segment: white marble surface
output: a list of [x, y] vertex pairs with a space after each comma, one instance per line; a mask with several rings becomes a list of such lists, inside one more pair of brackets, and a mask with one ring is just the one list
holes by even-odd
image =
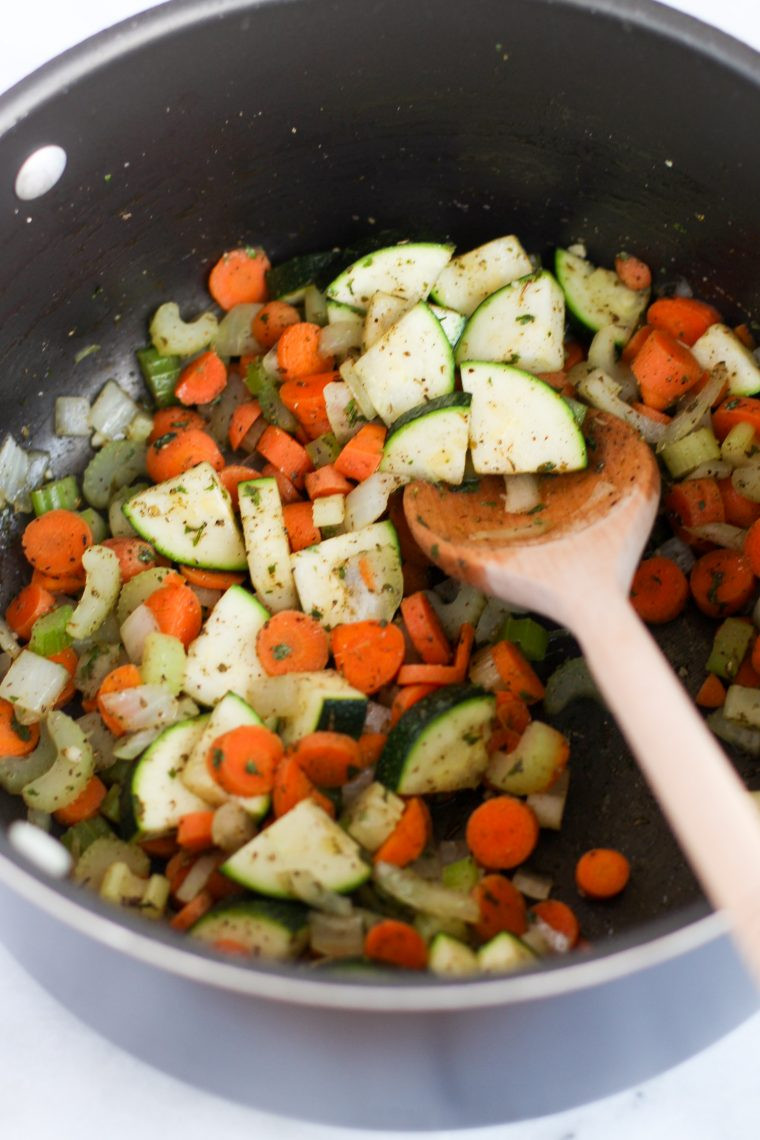
[[[94, 1034], [60, 1006], [27, 976], [0, 944], [0, 1136], [9, 1140], [49, 1140], [60, 1135], [86, 1140], [158, 1140], [175, 1134], [187, 1140], [222, 1137], [226, 1140], [321, 1140], [338, 1132], [243, 1109], [187, 1087], [146, 1066]], [[681, 1066], [643, 1085], [585, 1107], [526, 1123], [454, 1133], [430, 1133], [431, 1140], [457, 1136], [459, 1140], [577, 1140], [675, 1140], [685, 1136], [692, 1140], [756, 1140], [760, 1127], [760, 1082], [756, 1071], [760, 1047], [759, 1014], [723, 1040]], [[94, 32], [150, 6], [149, 0], [14, 0], [4, 8], [0, 56], [0, 90], [5, 89], [51, 57]], [[760, 49], [760, 3], [748, 0], [671, 0], [673, 6], [709, 21]], [[342, 1132], [346, 1140], [382, 1140], [386, 1133]], [[748, 146], [752, 148], [755, 124], [748, 124]]]

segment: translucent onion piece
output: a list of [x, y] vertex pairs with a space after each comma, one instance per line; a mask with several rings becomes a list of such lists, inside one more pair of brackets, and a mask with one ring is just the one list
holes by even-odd
[[72, 718], [59, 711], [52, 711], [47, 718], [46, 725], [57, 752], [55, 761], [47, 772], [23, 788], [22, 795], [27, 806], [48, 812], [53, 812], [73, 802], [85, 788], [94, 772], [94, 758], [92, 750], [82, 730]]
[[373, 733], [388, 733], [390, 726], [391, 712], [389, 708], [376, 701], [368, 700], [367, 707], [363, 731]]
[[258, 303], [241, 303], [228, 310], [220, 322], [214, 340], [214, 350], [223, 357], [259, 354], [262, 350], [251, 331], [251, 323], [262, 306]]
[[115, 759], [133, 760], [142, 754], [158, 736], [161, 730], [156, 728], [142, 730], [119, 739], [115, 744], [113, 754]]
[[126, 434], [127, 439], [139, 442], [145, 442], [151, 434], [153, 423], [153, 417], [148, 413], [140, 408], [134, 417], [127, 427]]
[[485, 595], [469, 584], [460, 584], [457, 592], [452, 600], [444, 601], [435, 591], [427, 591], [426, 594], [434, 608], [446, 634], [450, 641], [455, 642], [459, 635], [462, 625], [466, 622], [476, 627], [487, 603]]
[[228, 377], [227, 385], [219, 397], [208, 409], [208, 430], [219, 446], [223, 448], [228, 446], [228, 434], [230, 422], [233, 414], [238, 406], [251, 400], [251, 395], [243, 381], [238, 375], [231, 373]]
[[700, 464], [686, 475], [684, 479], [711, 478], [719, 479], [731, 477], [730, 476], [734, 468], [729, 464], [721, 460], [707, 460]]
[[711, 542], [721, 547], [741, 552], [744, 548], [744, 543], [747, 531], [741, 528], [727, 523], [710, 523], [696, 527], [686, 528], [690, 534], [697, 538]]
[[684, 573], [688, 575], [693, 567], [696, 560], [694, 552], [680, 537], [673, 536], [661, 544], [653, 553], [670, 559], [676, 563]]
[[5, 653], [11, 658], [16, 658], [21, 651], [21, 647], [18, 644], [16, 636], [4, 617], [0, 616], [0, 650]]
[[405, 483], [403, 477], [376, 471], [346, 494], [344, 524], [347, 531], [356, 531], [378, 520], [386, 511], [390, 495]]
[[553, 885], [553, 879], [549, 876], [533, 871], [526, 867], [521, 867], [512, 875], [512, 884], [527, 898], [538, 900], [544, 900], [550, 896]]
[[115, 717], [127, 732], [136, 732], [142, 729], [164, 727], [176, 722], [178, 715], [178, 702], [169, 691], [157, 685], [141, 685], [124, 691], [106, 694], [99, 698], [108, 714]]
[[361, 325], [351, 321], [339, 321], [325, 326], [320, 332], [319, 343], [319, 350], [322, 355], [328, 357], [336, 357], [341, 360], [352, 350], [361, 348], [362, 340], [362, 332]]
[[504, 499], [506, 513], [522, 513], [532, 510], [541, 503], [541, 496], [538, 477], [532, 474], [504, 475], [505, 494]]
[[332, 431], [339, 444], [343, 444], [353, 437], [367, 421], [360, 411], [350, 389], [344, 381], [335, 381], [326, 385], [323, 393], [325, 400], [327, 417]]
[[663, 436], [665, 425], [656, 422], [632, 408], [620, 398], [620, 385], [599, 369], [594, 369], [579, 380], [577, 387], [579, 394], [594, 407], [623, 419], [639, 432], [648, 444], [657, 444]]
[[55, 434], [62, 437], [85, 437], [90, 435], [90, 403], [85, 397], [71, 396], [66, 396], [57, 398], [55, 406]]
[[360, 957], [363, 951], [364, 937], [364, 922], [361, 914], [352, 914], [344, 916], [315, 911], [309, 915], [310, 944], [313, 951], [327, 958], [347, 958]]
[[489, 597], [475, 627], [475, 641], [481, 645], [495, 641], [505, 621], [510, 614], [524, 612], [499, 599]]
[[526, 798], [526, 802], [533, 810], [540, 828], [554, 830], [560, 830], [569, 788], [569, 772], [566, 768], [552, 787], [546, 791], [532, 794]]
[[99, 643], [84, 652], [80, 657], [75, 675], [75, 685], [85, 698], [90, 698], [94, 697], [106, 675], [121, 662], [123, 652], [121, 644], [115, 643]]
[[670, 423], [665, 426], [658, 443], [658, 449], [687, 435], [698, 427], [704, 417], [715, 402], [726, 381], [725, 369], [718, 367], [711, 373], [710, 378], [699, 392], [689, 395]]
[[83, 594], [67, 626], [67, 632], [74, 640], [91, 636], [103, 623], [115, 605], [121, 588], [121, 577], [118, 557], [114, 551], [107, 546], [96, 545], [85, 550], [81, 561], [86, 573], [86, 582]]
[[750, 755], [754, 758], [760, 758], [760, 728], [756, 728], [728, 719], [720, 708], [708, 715], [706, 719], [709, 727], [718, 738], [728, 744], [736, 746]]
[[731, 477], [732, 485], [737, 492], [754, 502], [760, 502], [760, 466], [748, 465], [744, 467], [735, 469]]
[[106, 727], [98, 712], [92, 711], [78, 718], [76, 723], [85, 736], [93, 752], [95, 771], [102, 771], [111, 767], [116, 759], [115, 747], [116, 741], [114, 737]]
[[200, 352], [210, 344], [216, 336], [219, 322], [212, 312], [205, 312], [191, 322], [184, 322], [180, 315], [179, 306], [173, 302], [168, 302], [161, 305], [153, 316], [149, 331], [153, 345], [160, 354], [186, 356]]
[[479, 905], [470, 895], [446, 887], [441, 884], [427, 881], [408, 869], [379, 861], [374, 867], [373, 876], [376, 885], [386, 894], [413, 909], [442, 918], [456, 918], [469, 923], [476, 923], [479, 918]]
[[217, 854], [202, 855], [193, 865], [175, 894], [176, 899], [183, 904], [190, 902], [206, 885], [210, 877], [219, 865], [219, 858]]
[[618, 360], [616, 339], [620, 334], [619, 327], [610, 324], [599, 330], [593, 338], [588, 351], [588, 365], [595, 369], [600, 369], [620, 385], [620, 398], [626, 401], [638, 398], [638, 387], [631, 371], [622, 361]]
[[142, 661], [145, 642], [149, 634], [157, 632], [159, 627], [154, 615], [147, 605], [141, 603], [127, 618], [120, 628], [121, 639], [127, 654], [131, 662], [138, 664]]
[[16, 658], [0, 684], [0, 698], [10, 701], [14, 706], [16, 717], [21, 724], [31, 724], [43, 719], [52, 709], [69, 682], [69, 671], [55, 662], [24, 649]]
[[299, 899], [314, 909], [336, 915], [347, 916], [353, 911], [351, 900], [323, 886], [308, 869], [296, 869], [290, 871], [287, 876], [290, 888]]
[[371, 420], [377, 417], [377, 412], [352, 361], [347, 359], [340, 366], [339, 370], [342, 380], [346, 383], [352, 394], [360, 412], [365, 419]]
[[19, 497], [30, 489], [27, 482], [29, 467], [29, 460], [26, 453], [9, 434], [5, 438], [0, 450], [0, 507], [4, 506], [9, 503], [14, 503]]
[[113, 380], [108, 380], [90, 408], [90, 425], [94, 431], [98, 432], [107, 439], [123, 439], [129, 426], [139, 411], [138, 404]]
[[196, 595], [203, 609], [212, 610], [222, 595], [223, 591], [190, 585], [190, 588]]

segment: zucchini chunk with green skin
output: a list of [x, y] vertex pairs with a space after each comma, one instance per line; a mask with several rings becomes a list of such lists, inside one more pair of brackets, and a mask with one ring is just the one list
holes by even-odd
[[586, 442], [571, 408], [559, 393], [538, 378], [510, 365], [493, 363], [465, 362], [461, 366], [462, 388], [473, 396], [470, 412], [470, 444], [474, 469], [480, 474], [557, 473], [581, 469], [587, 466]]
[[562, 291], [552, 276], [545, 270], [512, 282], [485, 299], [470, 317], [457, 347], [457, 361], [494, 361], [516, 365], [530, 372], [549, 372], [562, 369], [564, 361], [565, 302]]
[[557, 249], [555, 256], [555, 274], [565, 297], [568, 310], [574, 319], [587, 331], [596, 332], [611, 325], [618, 330], [614, 340], [618, 346], [624, 345], [630, 337], [648, 304], [650, 293], [649, 289], [636, 291], [625, 286], [614, 271], [595, 266], [585, 259], [564, 249]]
[[246, 554], [229, 495], [221, 483], [213, 467], [206, 461], [181, 474], [151, 487], [128, 500], [123, 507], [124, 514], [137, 533], [151, 543], [158, 552], [178, 563], [205, 569], [236, 571], [246, 569]]
[[313, 283], [318, 274], [322, 273], [336, 262], [339, 255], [335, 249], [298, 255], [268, 270], [265, 275], [269, 295], [273, 299], [285, 300], [293, 304], [298, 303], [290, 299], [294, 296], [301, 300], [306, 287]]
[[461, 941], [444, 932], [440, 932], [434, 937], [430, 947], [428, 965], [429, 969], [438, 976], [451, 977], [467, 976], [479, 973], [479, 967], [476, 954], [471, 948]]
[[432, 291], [432, 300], [469, 317], [485, 298], [515, 280], [530, 274], [534, 267], [516, 235], [507, 235], [493, 240], [483, 245], [454, 257], [442, 271]]
[[222, 596], [212, 610], [200, 634], [188, 647], [184, 684], [185, 693], [200, 704], [213, 706], [230, 690], [247, 698], [251, 689], [264, 672], [256, 651], [256, 636], [270, 615], [253, 594], [239, 586], [232, 586]]
[[308, 942], [308, 910], [300, 903], [266, 899], [251, 900], [239, 900], [219, 903], [190, 928], [190, 936], [211, 944], [228, 939], [244, 947], [252, 957], [278, 961], [290, 960], [298, 956]]
[[515, 795], [528, 795], [542, 792], [548, 789], [565, 768], [569, 752], [567, 738], [554, 728], [540, 721], [532, 721], [527, 727], [513, 750], [509, 752], [496, 752], [492, 754], [485, 775], [487, 782], [501, 791]]
[[356, 531], [336, 536], [291, 555], [291, 566], [302, 608], [329, 629], [339, 624], [364, 620], [391, 621], [403, 597], [403, 579], [398, 539], [392, 523], [385, 521], [371, 524]]
[[165, 729], [148, 748], [134, 769], [131, 782], [131, 795], [135, 824], [140, 837], [154, 837], [164, 835], [177, 827], [181, 816], [189, 812], [208, 810], [208, 804], [190, 791], [182, 782], [181, 773], [195, 745], [202, 734], [208, 718], [204, 716], [181, 722]]
[[389, 426], [409, 409], [455, 390], [454, 359], [451, 346], [440, 322], [425, 303], [420, 301], [385, 332], [354, 364], [354, 370], [378, 414]]
[[393, 294], [413, 304], [427, 296], [450, 259], [455, 248], [451, 245], [432, 243], [410, 243], [378, 249], [360, 258], [341, 273], [328, 286], [326, 292], [328, 299], [365, 311], [373, 295], [378, 292]]
[[384, 473], [397, 474], [409, 480], [417, 478], [459, 485], [464, 476], [469, 434], [469, 406], [472, 398], [467, 392], [454, 392], [431, 401], [407, 412], [394, 423], [386, 439], [379, 471]]
[[488, 765], [486, 742], [495, 705], [495, 696], [476, 687], [464, 684], [447, 687], [430, 694], [411, 707], [391, 730], [376, 768], [376, 779], [401, 795], [417, 795], [453, 791], [477, 786]]
[[366, 695], [352, 687], [336, 670], [327, 669], [319, 671], [296, 672], [274, 677], [264, 677], [254, 685], [250, 694], [250, 703], [264, 719], [274, 718], [281, 722], [279, 732], [286, 746], [314, 731], [335, 731], [358, 739], [363, 729], [368, 701]]
[[258, 726], [262, 724], [262, 720], [246, 701], [233, 692], [227, 692], [214, 708], [181, 773], [181, 779], [187, 789], [211, 806], [219, 806], [231, 799], [241, 805], [245, 811], [255, 819], [263, 818], [269, 807], [272, 798], [267, 794], [248, 797], [229, 795], [219, 784], [208, 771], [206, 757], [212, 742], [219, 736], [241, 726]]
[[693, 354], [704, 369], [710, 372], [721, 364], [725, 370], [729, 393], [733, 395], [748, 396], [756, 394], [760, 389], [760, 368], [751, 351], [745, 347], [731, 329], [722, 324], [714, 324], [696, 341], [691, 350]]
[[323, 888], [340, 893], [350, 893], [369, 878], [372, 868], [363, 860], [359, 846], [323, 809], [310, 800], [303, 800], [259, 834], [222, 864], [221, 870], [229, 877], [247, 888], [268, 896], [283, 898], [296, 898], [290, 879], [291, 872], [308, 871]]
[[249, 573], [256, 592], [272, 612], [295, 608], [297, 603], [295, 586], [290, 565], [290, 549], [285, 526], [281, 500], [276, 481], [272, 478], [261, 478], [242, 483], [239, 488], [239, 502]]
[[535, 965], [538, 961], [538, 956], [529, 946], [516, 936], [508, 932], [501, 932], [478, 949], [476, 957], [480, 971], [488, 973], [503, 973], [512, 972], [530, 965]]

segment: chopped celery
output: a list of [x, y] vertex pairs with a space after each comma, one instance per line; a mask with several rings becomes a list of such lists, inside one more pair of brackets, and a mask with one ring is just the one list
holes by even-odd
[[468, 892], [478, 883], [479, 873], [476, 863], [469, 855], [443, 867], [441, 877], [443, 883], [446, 887], [463, 892]]
[[325, 295], [314, 285], [310, 284], [305, 289], [303, 298], [305, 319], [310, 322], [322, 326], [327, 325], [327, 308]]
[[174, 389], [181, 370], [181, 363], [178, 357], [170, 355], [163, 355], [158, 352], [155, 347], [150, 346], [139, 349], [136, 353], [143, 378], [157, 406], [162, 407], [176, 403], [174, 396]]
[[755, 444], [755, 429], [751, 423], [743, 422], [734, 425], [725, 437], [720, 447], [722, 459], [733, 467], [742, 466], [748, 462], [757, 452], [757, 448]]
[[79, 512], [80, 516], [86, 523], [89, 527], [93, 538], [93, 543], [98, 544], [109, 536], [109, 528], [102, 516], [92, 508], [89, 507]]
[[544, 710], [548, 716], [558, 716], [571, 701], [582, 698], [590, 698], [601, 702], [602, 698], [597, 685], [589, 670], [584, 657], [574, 657], [565, 661], [552, 673], [547, 682], [544, 697]]
[[28, 648], [34, 653], [44, 657], [56, 654], [69, 647], [72, 643], [72, 638], [67, 632], [66, 628], [74, 612], [73, 605], [63, 605], [38, 618], [34, 623]]
[[549, 633], [541, 624], [529, 617], [516, 617], [510, 614], [505, 620], [498, 639], [509, 641], [517, 645], [528, 660], [539, 662], [545, 658], [549, 642]]
[[704, 462], [721, 458], [720, 446], [712, 430], [707, 427], [702, 427], [677, 440], [668, 443], [662, 447], [661, 455], [672, 477], [678, 479], [688, 475]]
[[105, 819], [99, 815], [89, 819], [80, 821], [67, 829], [61, 836], [61, 841], [70, 853], [76, 863], [87, 847], [97, 839], [110, 836], [113, 834]]
[[140, 476], [146, 474], [146, 444], [121, 439], [120, 441], [108, 441], [92, 458], [85, 469], [83, 476], [83, 490], [85, 497], [92, 506], [101, 509], [107, 507], [115, 490], [130, 484]]
[[176, 637], [158, 632], [149, 633], [145, 640], [141, 668], [143, 683], [163, 686], [175, 696], [181, 691], [184, 680], [186, 664], [186, 653], [182, 642]]
[[73, 511], [77, 510], [81, 502], [81, 497], [77, 481], [73, 474], [50, 482], [31, 492], [31, 500], [34, 513], [38, 517], [49, 511], [56, 509], [63, 509]]
[[298, 425], [296, 419], [279, 398], [276, 380], [264, 367], [260, 359], [249, 364], [245, 380], [246, 386], [253, 396], [257, 398], [260, 404], [263, 418], [268, 422], [288, 431], [294, 431]]
[[340, 452], [341, 446], [332, 432], [327, 432], [306, 444], [305, 449], [315, 468], [333, 463]]
[[707, 671], [727, 680], [733, 680], [748, 649], [753, 636], [753, 626], [748, 622], [736, 617], [730, 617], [723, 621], [716, 632], [710, 655], [706, 664]]
[[129, 785], [135, 766], [133, 761], [124, 759], [119, 759], [108, 767], [100, 771], [99, 776], [108, 787], [116, 786]]
[[564, 399], [571, 411], [578, 425], [582, 426], [584, 422], [588, 409], [586, 405], [578, 401], [571, 397], [565, 396]]
[[99, 809], [102, 815], [115, 824], [119, 824], [121, 816], [120, 806], [121, 792], [121, 786], [117, 783], [112, 784], [102, 802]]

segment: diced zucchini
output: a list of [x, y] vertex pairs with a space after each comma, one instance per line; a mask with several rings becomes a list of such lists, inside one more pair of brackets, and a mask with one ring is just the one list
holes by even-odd
[[444, 977], [460, 977], [473, 975], [478, 973], [480, 968], [476, 954], [471, 948], [461, 941], [444, 932], [435, 935], [430, 946], [428, 961], [428, 967], [434, 974]]
[[357, 797], [345, 814], [341, 822], [346, 831], [368, 852], [374, 853], [390, 835], [400, 820], [405, 806], [404, 801], [382, 784], [375, 781], [368, 785]]
[[446, 337], [454, 350], [460, 339], [468, 319], [463, 315], [450, 309], [437, 305], [431, 304], [429, 309], [440, 323]]
[[476, 957], [480, 971], [487, 973], [502, 973], [511, 972], [537, 963], [539, 957], [529, 946], [516, 936], [508, 932], [501, 932], [478, 949]]
[[188, 790], [181, 779], [181, 773], [208, 720], [205, 716], [170, 726], [159, 735], [135, 767], [131, 782], [131, 798], [136, 827], [140, 836], [161, 836], [177, 827], [181, 816], [189, 812], [209, 809], [207, 803]]
[[465, 392], [453, 392], [410, 410], [394, 423], [386, 439], [379, 471], [396, 474], [408, 480], [418, 478], [457, 485], [461, 483], [464, 475], [468, 444], [470, 394]]
[[564, 294], [569, 312], [584, 329], [594, 332], [611, 325], [619, 330], [614, 339], [618, 345], [624, 345], [636, 327], [649, 301], [649, 290], [634, 291], [625, 286], [614, 271], [595, 266], [585, 259], [564, 249], [557, 249], [555, 256], [555, 274]]
[[371, 295], [364, 318], [362, 338], [362, 348], [364, 353], [389, 330], [411, 307], [409, 302], [403, 298], [380, 291]]
[[357, 260], [334, 279], [327, 288], [328, 299], [340, 302], [365, 311], [373, 295], [378, 292], [393, 294], [413, 304], [427, 296], [453, 254], [453, 246], [433, 243], [409, 243], [379, 249]]
[[517, 237], [510, 235], [493, 240], [474, 249], [454, 257], [440, 274], [432, 292], [432, 299], [438, 303], [469, 317], [485, 298], [517, 279], [530, 274], [533, 268], [531, 261]]
[[746, 396], [753, 395], [760, 391], [760, 368], [751, 351], [745, 347], [733, 331], [723, 324], [713, 324], [707, 330], [694, 344], [691, 351], [704, 369], [710, 371], [720, 366], [725, 370], [730, 395]]
[[561, 732], [542, 722], [534, 720], [528, 725], [514, 749], [509, 752], [496, 752], [492, 754], [485, 775], [487, 782], [501, 791], [515, 795], [527, 795], [545, 791], [552, 785], [567, 763], [569, 748], [567, 739]]
[[548, 372], [561, 369], [564, 362], [565, 307], [563, 294], [553, 277], [547, 271], [541, 271], [508, 284], [484, 300], [470, 317], [457, 347], [457, 361], [493, 361], [516, 365], [529, 372]]
[[213, 944], [227, 939], [245, 948], [252, 957], [268, 960], [285, 961], [297, 957], [304, 948], [308, 939], [308, 909], [299, 903], [260, 899], [250, 900], [236, 900], [219, 903], [190, 928], [190, 937]]
[[297, 603], [296, 592], [290, 562], [290, 550], [278, 487], [274, 478], [262, 478], [243, 483], [239, 488], [240, 511], [249, 571], [253, 585], [262, 600], [272, 612], [295, 608]]
[[198, 637], [188, 647], [184, 686], [186, 694], [201, 704], [210, 706], [215, 704], [230, 690], [246, 697], [255, 683], [264, 673], [256, 651], [256, 636], [270, 615], [253, 594], [239, 586], [232, 586], [222, 596], [214, 607]]

